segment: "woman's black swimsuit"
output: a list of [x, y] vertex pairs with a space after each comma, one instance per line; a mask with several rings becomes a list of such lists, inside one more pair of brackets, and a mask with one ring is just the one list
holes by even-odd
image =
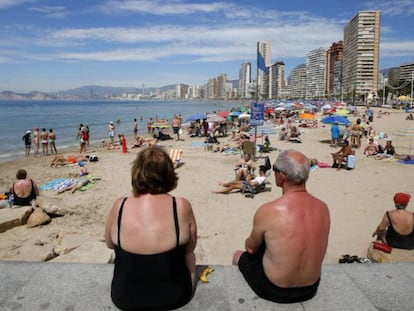
[[392, 247], [402, 249], [410, 249], [408, 250], [414, 249], [414, 225], [412, 231], [410, 234], [404, 235], [398, 233], [394, 229], [388, 212], [386, 212], [388, 218], [389, 224], [387, 231], [386, 238], [387, 244], [391, 246]]
[[275, 285], [268, 279], [264, 271], [262, 261], [265, 249], [265, 245], [264, 242], [256, 253], [252, 254], [245, 252], [241, 255], [238, 266], [246, 281], [255, 293], [260, 297], [264, 299], [279, 303], [292, 303], [305, 301], [310, 299], [316, 295], [320, 279], [314, 284], [309, 286], [299, 287], [283, 288]]
[[146, 255], [131, 253], [122, 249], [120, 238], [121, 222], [123, 207], [126, 199], [125, 197], [119, 209], [118, 220], [118, 245], [115, 245], [115, 262], [114, 273], [111, 288], [111, 297], [114, 304], [119, 308], [123, 310], [169, 310], [181, 307], [191, 300], [193, 292], [191, 276], [186, 264], [184, 247], [179, 245], [179, 229], [176, 204], [175, 198], [173, 196], [173, 210], [176, 234], [176, 247], [163, 253]]
[[21, 206], [31, 205], [31, 201], [35, 199], [36, 199], [36, 195], [35, 190], [33, 186], [33, 180], [29, 180], [31, 181], [31, 185], [32, 187], [31, 192], [29, 195], [29, 196], [23, 198], [18, 196], [15, 192], [14, 189], [14, 184], [13, 182], [13, 187], [14, 203], [12, 204], [16, 205]]

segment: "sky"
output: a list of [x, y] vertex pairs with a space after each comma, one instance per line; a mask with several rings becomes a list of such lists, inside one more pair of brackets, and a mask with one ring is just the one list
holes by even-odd
[[251, 62], [253, 67], [252, 73], [255, 77], [257, 41], [271, 40], [272, 62], [284, 61], [286, 76], [298, 65], [306, 62], [306, 54], [310, 51], [321, 47], [328, 49], [333, 43], [343, 39], [343, 28], [358, 11], [381, 10], [380, 59], [379, 68], [382, 69], [414, 62], [414, 0], [288, 0], [284, 1], [262, 0], [235, 0], [231, 1], [215, 0], [73, 0], [69, 1], [51, 0], [0, 0], [0, 91], [9, 90], [19, 92], [41, 91], [54, 92], [88, 85], [142, 87], [156, 87], [181, 83], [192, 85], [201, 85], [224, 72], [229, 80], [237, 79], [241, 63]]

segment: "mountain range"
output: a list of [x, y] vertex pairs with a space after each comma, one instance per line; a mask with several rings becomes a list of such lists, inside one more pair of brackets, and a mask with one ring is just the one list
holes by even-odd
[[133, 87], [115, 87], [105, 86], [90, 85], [77, 88], [56, 92], [50, 93], [35, 91], [28, 93], [19, 93], [11, 91], [0, 91], [0, 100], [27, 100], [32, 99], [36, 100], [57, 99], [105, 99], [123, 96], [125, 94], [133, 94], [148, 95], [156, 92], [164, 92], [176, 89], [176, 85], [170, 85], [157, 88], [153, 87], [145, 88], [145, 89]]

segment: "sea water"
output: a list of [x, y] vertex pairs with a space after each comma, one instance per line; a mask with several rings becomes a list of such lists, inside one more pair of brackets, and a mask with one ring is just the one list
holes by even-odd
[[[67, 148], [79, 145], [76, 136], [80, 124], [88, 125], [90, 130], [90, 141], [94, 142], [108, 138], [108, 122], [113, 121], [116, 127], [116, 133], [131, 136], [133, 132], [133, 118], [137, 119], [139, 129], [138, 134], [142, 135], [147, 133], [146, 124], [148, 118], [159, 119], [167, 119], [171, 121], [174, 115], [181, 114], [184, 123], [188, 116], [198, 113], [202, 114], [217, 111], [226, 111], [240, 106], [244, 103], [237, 102], [211, 101], [153, 101], [149, 100], [131, 101], [79, 100], [32, 100], [28, 101], [12, 100], [1, 100], [0, 107], [2, 112], [0, 138], [0, 162], [6, 161], [24, 155], [25, 148], [22, 136], [29, 130], [33, 133], [33, 128], [38, 127], [40, 132], [44, 127], [48, 133], [51, 128], [57, 135], [56, 144], [58, 151]], [[31, 152], [33, 156], [33, 142]]]

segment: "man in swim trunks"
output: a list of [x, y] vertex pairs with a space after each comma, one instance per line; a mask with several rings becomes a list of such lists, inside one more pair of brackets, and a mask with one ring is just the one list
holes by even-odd
[[48, 133], [47, 133], [45, 128], [43, 128], [41, 133], [40, 136], [42, 148], [42, 151], [43, 155], [48, 155], [48, 143], [49, 145], [48, 138]]
[[179, 131], [181, 127], [181, 123], [179, 117], [178, 119], [177, 115], [174, 115], [174, 117], [171, 124], [173, 131], [173, 132], [175, 136], [175, 141], [178, 141], [180, 139], [179, 136]]
[[50, 129], [49, 132], [49, 142], [51, 154], [57, 154], [56, 143], [55, 145], [56, 137], [56, 133], [52, 130], [54, 129]]
[[22, 138], [25, 144], [25, 154], [27, 158], [30, 154], [31, 144], [31, 132], [29, 129]]
[[245, 251], [235, 251], [233, 258], [233, 264], [238, 265], [240, 270], [248, 284], [257, 295], [264, 299], [280, 303], [291, 303], [304, 301], [310, 299], [316, 294], [321, 274], [321, 267], [327, 248], [330, 223], [329, 211], [327, 205], [307, 192], [306, 184], [309, 174], [309, 160], [302, 154], [294, 150], [287, 150], [280, 153], [273, 167], [276, 185], [282, 189], [282, 196], [270, 202], [264, 204], [256, 211], [253, 228], [245, 243]]

